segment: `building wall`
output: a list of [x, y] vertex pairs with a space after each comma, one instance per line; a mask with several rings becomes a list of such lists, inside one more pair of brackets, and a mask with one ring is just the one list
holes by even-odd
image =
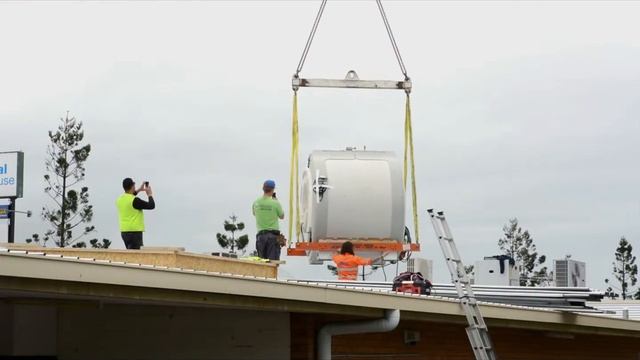
[[56, 342], [57, 316], [56, 307], [51, 305], [25, 304], [13, 304], [0, 302], [0, 358], [36, 356], [42, 357], [49, 356], [54, 356], [56, 353]]
[[[430, 322], [402, 321], [394, 332], [369, 334], [334, 336], [332, 343], [333, 358], [342, 360], [391, 359], [454, 360], [469, 360], [473, 357], [463, 324], [457, 324]], [[499, 358], [507, 360], [592, 360], [600, 359], [617, 360], [640, 360], [640, 338], [598, 335], [575, 334], [492, 327], [490, 332]], [[324, 323], [337, 320], [320, 315], [306, 314], [291, 314], [291, 328], [292, 334], [291, 359], [315, 359], [315, 334]], [[414, 344], [405, 344], [405, 332], [419, 333], [420, 340]]]
[[289, 317], [287, 313], [245, 311], [229, 309], [223, 309], [119, 305], [106, 305], [102, 308], [73, 306], [60, 308], [59, 315], [58, 356], [60, 360], [92, 359], [96, 360], [139, 359], [169, 360], [178, 359], [289, 359]]
[[[100, 360], [139, 359], [177, 360], [222, 359], [316, 359], [316, 333], [326, 322], [345, 321], [345, 317], [323, 315], [225, 309], [140, 305], [108, 305], [98, 306], [94, 303], [67, 302], [54, 304], [0, 304], [0, 358], [11, 359], [15, 356], [47, 356], [51, 359], [69, 360], [84, 359]], [[423, 322], [402, 320], [397, 329], [388, 333], [335, 336], [333, 342], [333, 359], [401, 359], [452, 360], [473, 359], [463, 325], [441, 322]], [[630, 337], [580, 334], [492, 327], [490, 330], [499, 358], [505, 360], [588, 360], [592, 359], [627, 360], [640, 360], [640, 337]], [[419, 340], [412, 343], [405, 342], [405, 335], [419, 336]]]

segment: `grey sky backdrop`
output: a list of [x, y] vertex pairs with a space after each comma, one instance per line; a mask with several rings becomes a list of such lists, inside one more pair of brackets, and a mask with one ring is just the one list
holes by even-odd
[[[86, 181], [95, 209], [96, 236], [113, 239], [115, 248], [122, 248], [114, 203], [123, 177], [152, 181], [159, 208], [147, 215], [146, 245], [181, 246], [196, 252], [216, 250], [215, 234], [231, 212], [247, 222], [250, 234], [255, 230], [249, 207], [265, 178], [276, 179], [281, 200], [287, 205], [290, 140], [291, 97], [290, 80], [317, 9], [318, 1], [244, 2], [138, 2], [0, 3], [0, 116], [3, 151], [22, 150], [26, 153], [25, 194], [18, 207], [38, 211], [48, 201], [41, 188], [48, 129], [54, 129], [67, 110], [85, 123], [86, 139], [93, 145]], [[625, 235], [640, 253], [640, 8], [637, 2], [457, 2], [386, 1], [387, 12], [414, 85], [413, 106], [423, 257], [435, 259], [435, 281], [446, 281], [448, 277], [425, 212], [430, 206], [446, 210], [464, 259], [470, 262], [495, 253], [503, 224], [515, 216], [531, 232], [540, 251], [553, 259], [569, 254], [587, 262], [588, 286], [603, 287], [619, 236]], [[402, 152], [403, 94], [398, 92], [303, 89], [300, 96], [301, 160], [313, 149], [333, 149], [354, 146]], [[351, 68], [367, 79], [401, 79], [400, 73], [373, 1], [330, 1], [302, 75], [309, 77], [341, 77]], [[328, 277], [325, 267], [306, 266], [304, 259], [288, 259], [283, 271], [290, 276]], [[46, 229], [37, 216], [18, 219], [17, 240]]]

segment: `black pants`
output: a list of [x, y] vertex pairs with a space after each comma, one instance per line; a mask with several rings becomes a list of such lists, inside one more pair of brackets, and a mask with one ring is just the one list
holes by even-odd
[[137, 249], [139, 250], [143, 245], [143, 232], [121, 232], [121, 236], [124, 242], [127, 249]]
[[277, 240], [277, 235], [273, 232], [262, 231], [257, 234], [256, 247], [257, 252], [259, 257], [265, 259], [276, 260], [280, 260], [280, 254], [281, 250]]

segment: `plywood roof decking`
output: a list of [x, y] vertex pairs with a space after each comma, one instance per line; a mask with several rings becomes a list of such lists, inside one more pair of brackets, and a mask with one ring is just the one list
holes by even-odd
[[[464, 322], [464, 316], [457, 301], [452, 299], [401, 294], [384, 291], [339, 288], [320, 284], [304, 284], [288, 281], [197, 270], [138, 264], [19, 251], [6, 250], [0, 250], [0, 291], [54, 294], [61, 296], [75, 296], [96, 297], [103, 301], [153, 301], [163, 303], [178, 303], [185, 306], [204, 305], [295, 312], [307, 312], [379, 316], [381, 309], [400, 309], [405, 319], [457, 322]], [[532, 329], [615, 334], [640, 337], [640, 322], [605, 318], [559, 311], [534, 309], [525, 307], [482, 303], [481, 308], [490, 326], [494, 325]]]
[[130, 263], [156, 266], [161, 267], [189, 269], [216, 272], [272, 278], [277, 278], [278, 263], [266, 263], [230, 258], [191, 253], [187, 252], [180, 248], [144, 248], [140, 250], [98, 249], [63, 248], [54, 248], [38, 247], [13, 244], [4, 244], [3, 246], [13, 251], [26, 251], [30, 253], [41, 253], [71, 257], [110, 261], [116, 263]]

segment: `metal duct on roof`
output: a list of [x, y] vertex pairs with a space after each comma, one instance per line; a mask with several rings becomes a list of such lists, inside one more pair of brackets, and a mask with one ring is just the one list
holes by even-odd
[[[508, 286], [494, 286], [472, 285], [476, 297], [479, 301], [524, 306], [565, 310], [591, 310], [587, 302], [600, 301], [604, 296], [603, 292], [588, 288], [558, 287], [530, 287]], [[295, 282], [325, 284], [337, 287], [360, 289], [392, 290], [392, 282], [329, 281], [319, 280], [295, 280]], [[449, 298], [457, 298], [457, 293], [453, 284], [433, 284], [431, 295]]]

